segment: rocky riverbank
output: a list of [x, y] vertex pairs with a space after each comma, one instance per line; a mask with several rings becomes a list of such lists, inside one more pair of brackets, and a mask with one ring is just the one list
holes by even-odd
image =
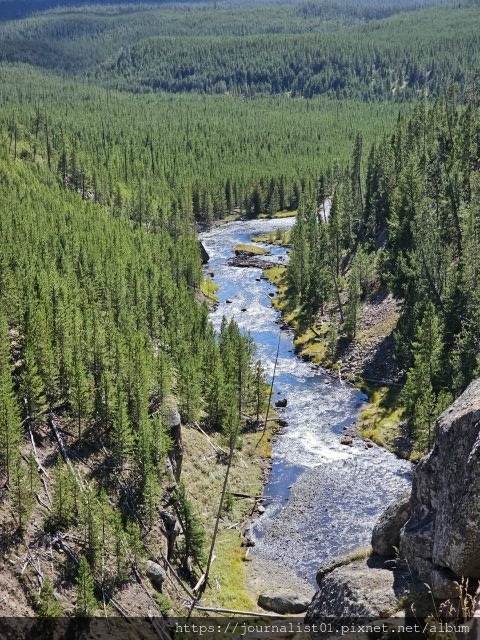
[[[407, 615], [406, 602], [414, 605], [417, 617], [427, 616], [465, 619], [473, 616], [477, 605], [480, 576], [480, 444], [480, 379], [472, 383], [467, 389], [436, 421], [434, 448], [418, 464], [414, 473], [412, 490], [392, 503], [377, 522], [372, 535], [373, 555], [365, 559], [352, 561], [344, 560], [330, 562], [320, 568], [317, 574], [319, 588], [308, 610], [307, 621], [311, 624], [328, 616], [377, 621], [396, 615]], [[440, 606], [438, 601], [447, 601], [447, 605]]]
[[299, 308], [292, 308], [288, 295], [285, 265], [278, 265], [264, 269], [264, 275], [277, 289], [277, 294], [272, 300], [272, 306], [282, 314], [278, 321], [282, 329], [293, 329], [295, 335], [294, 342], [296, 353], [303, 359], [324, 370], [342, 381], [362, 389], [367, 395], [369, 401], [360, 414], [358, 422], [352, 434], [379, 445], [405, 459], [410, 459], [412, 452], [412, 441], [400, 401], [400, 396], [404, 375], [395, 361], [393, 334], [400, 316], [401, 303], [383, 290], [374, 291], [362, 304], [356, 337], [351, 341], [338, 336], [338, 319], [333, 309], [326, 308], [324, 314], [312, 325], [306, 326]]

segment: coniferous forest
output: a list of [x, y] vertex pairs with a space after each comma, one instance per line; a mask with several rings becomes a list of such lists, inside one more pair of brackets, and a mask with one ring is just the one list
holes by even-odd
[[[279, 289], [274, 303], [295, 330], [297, 351], [367, 391], [371, 415], [363, 418], [364, 437], [414, 461], [432, 447], [436, 417], [480, 375], [480, 342], [480, 10], [476, 0], [314, 0], [293, 2], [111, 2], [72, 0], [0, 0], [0, 555], [0, 608], [7, 617], [36, 615], [42, 620], [65, 616], [121, 615], [125, 618], [184, 616], [198, 603], [250, 612], [255, 605], [243, 578], [247, 555], [238, 531], [257, 509], [280, 416], [272, 405], [271, 372], [266, 373], [252, 336], [226, 317], [216, 332], [208, 314], [217, 302], [214, 282], [203, 270], [198, 231], [238, 220], [297, 215], [292, 229], [268, 240], [289, 245], [289, 264], [265, 271]], [[387, 346], [377, 373], [344, 365], [376, 332], [368, 320], [373, 301], [395, 301], [395, 314], [382, 317], [381, 336]], [[152, 563], [163, 566], [161, 577], [152, 578]], [[157, 636], [166, 633], [163, 622], [155, 627]], [[407, 447], [393, 444], [400, 432]]]

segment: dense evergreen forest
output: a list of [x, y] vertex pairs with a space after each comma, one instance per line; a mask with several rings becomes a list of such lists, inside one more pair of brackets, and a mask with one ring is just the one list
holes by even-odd
[[[480, 16], [476, 2], [437, 0], [331, 0], [280, 4], [258, 3], [66, 2], [0, 0], [0, 552], [25, 556], [30, 569], [14, 574], [29, 607], [43, 617], [74, 613], [84, 616], [143, 580], [145, 561], [163, 555], [180, 590], [199, 598], [205, 588], [221, 515], [224, 549], [217, 560], [222, 605], [251, 606], [228, 583], [241, 582], [238, 535], [227, 536], [251, 511], [234, 499], [230, 479], [243, 499], [261, 490], [261, 459], [269, 454], [268, 387], [252, 341], [232, 320], [215, 333], [209, 320], [206, 299], [213, 291], [202, 274], [196, 227], [234, 218], [298, 211], [287, 275], [289, 303], [300, 308], [306, 327], [328, 320], [330, 353], [355, 338], [362, 302], [374, 289], [390, 292], [403, 304], [396, 335], [396, 358], [404, 374], [402, 395], [419, 452], [430, 446], [433, 417], [479, 373], [478, 254], [480, 123], [478, 103]], [[47, 580], [28, 554], [39, 545], [56, 545]], [[166, 613], [172, 604], [164, 594], [155, 593], [156, 612]], [[182, 428], [187, 456], [183, 470]], [[172, 589], [181, 612], [183, 599]]]
[[[417, 9], [425, 6], [447, 4], [449, 0], [359, 0], [353, 4], [350, 0], [335, 0], [320, 3], [306, 2], [299, 2], [295, 10], [306, 15], [320, 17], [326, 20], [340, 20], [344, 22], [351, 22], [384, 18], [397, 13]], [[120, 0], [113, 4], [110, 0], [64, 0], [60, 3], [56, 0], [0, 0], [1, 18], [7, 20], [15, 18], [20, 18], [48, 10], [84, 12], [93, 7], [96, 11], [100, 8], [107, 13], [113, 12], [117, 14], [135, 11], [139, 9], [150, 10], [160, 5], [164, 5], [175, 10], [177, 6], [188, 3], [176, 2], [172, 5], [164, 0]], [[216, 10], [221, 7], [233, 9], [238, 15], [243, 11], [249, 11], [250, 16], [258, 17], [257, 11], [262, 4], [268, 5], [268, 1], [256, 3], [252, 2], [240, 3], [225, 1], [214, 6]], [[189, 12], [194, 13], [198, 19], [197, 7], [204, 13], [210, 9], [209, 3], [193, 2], [188, 2]], [[270, 11], [270, 21], [275, 21], [277, 16]], [[242, 30], [253, 28], [246, 23]], [[143, 29], [148, 28], [145, 24], [141, 23]], [[186, 25], [190, 24], [187, 17]], [[281, 8], [280, 3], [276, 8]]]
[[[188, 42], [171, 38], [152, 39], [122, 51], [115, 61], [104, 65], [95, 75], [112, 86], [141, 90], [188, 91], [252, 95], [290, 93], [308, 98], [318, 95], [365, 100], [406, 99], [421, 95], [424, 90], [434, 95], [440, 95], [448, 79], [455, 79], [461, 90], [474, 79], [479, 64], [480, 18], [477, 8], [456, 8], [442, 10], [437, 8], [395, 17], [381, 24], [376, 22], [335, 33], [291, 35], [259, 35], [244, 37], [191, 38]], [[458, 32], [462, 32], [462, 41], [458, 41]], [[405, 33], [409, 33], [409, 42], [405, 42]]]
[[[432, 445], [434, 419], [480, 372], [479, 284], [478, 277], [480, 194], [479, 188], [480, 126], [478, 100], [459, 107], [453, 85], [445, 97], [430, 105], [425, 101], [416, 106], [411, 118], [400, 118], [393, 133], [369, 148], [363, 148], [361, 136], [357, 138], [351, 161], [344, 174], [332, 183], [321, 175], [316, 201], [302, 205], [292, 236], [292, 256], [287, 270], [291, 296], [304, 307], [307, 324], [333, 303], [335, 317], [346, 337], [354, 340], [361, 313], [361, 301], [380, 286], [402, 301], [402, 313], [395, 333], [397, 362], [406, 373], [405, 385], [400, 398], [410, 419], [417, 450], [424, 451]], [[323, 215], [323, 204], [328, 194], [334, 194], [328, 220]]]
[[420, 96], [424, 90], [439, 96], [449, 80], [455, 80], [461, 92], [474, 81], [478, 60], [480, 29], [478, 9], [467, 1], [458, 5], [420, 9], [410, 3], [368, 5], [345, 3], [320, 5], [310, 4], [231, 8], [154, 9], [150, 8], [117, 10], [71, 12], [57, 11], [19, 22], [7, 22], [0, 26], [1, 59], [29, 63], [77, 76], [86, 74], [92, 79], [112, 87], [138, 91], [229, 93], [251, 96], [262, 94], [287, 94], [309, 97], [320, 95], [364, 100], [407, 99]]
[[[166, 215], [154, 233], [149, 233], [124, 218], [115, 218], [99, 204], [83, 201], [45, 168], [14, 160], [3, 148], [1, 174], [1, 320], [2, 324], [1, 393], [1, 463], [17, 501], [15, 511], [19, 526], [25, 526], [28, 484], [24, 477], [19, 450], [24, 427], [34, 435], [55, 412], [68, 408], [68, 420], [79, 442], [103, 440], [109, 448], [115, 468], [121, 469], [132, 459], [131, 488], [145, 508], [152, 508], [155, 489], [169, 445], [164, 412], [168, 397], [175, 393], [182, 419], [189, 422], [202, 418], [213, 426], [225, 425], [224, 414], [237, 406], [245, 413], [257, 405], [254, 380], [254, 356], [251, 343], [240, 335], [234, 324], [225, 326], [217, 341], [208, 320], [206, 307], [194, 303], [194, 293], [201, 279], [197, 244], [189, 220], [176, 212]], [[239, 360], [245, 373], [238, 379]], [[75, 518], [73, 509], [67, 519]]]
[[322, 99], [307, 102], [269, 98], [252, 101], [236, 100], [229, 96], [132, 96], [47, 77], [25, 66], [0, 69], [0, 122], [14, 156], [45, 162], [84, 194], [112, 207], [116, 215], [127, 215], [142, 224], [158, 222], [158, 211], [175, 206], [187, 216], [193, 213], [198, 220], [210, 221], [224, 217], [234, 210], [249, 215], [288, 209], [296, 211], [301, 191], [314, 190], [319, 170], [347, 160], [357, 127], [361, 124], [369, 143], [383, 128], [386, 132], [394, 123], [397, 109], [390, 104], [368, 105], [354, 101], [338, 102]]

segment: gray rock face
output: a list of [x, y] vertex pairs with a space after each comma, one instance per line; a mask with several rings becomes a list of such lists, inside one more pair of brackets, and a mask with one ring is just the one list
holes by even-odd
[[[307, 612], [306, 622], [311, 624], [328, 617], [376, 620], [393, 614], [398, 607], [401, 596], [410, 592], [421, 592], [425, 589], [423, 582], [427, 583], [434, 597], [440, 599], [456, 599], [460, 594], [459, 577], [480, 578], [480, 379], [472, 383], [462, 395], [437, 419], [434, 449], [417, 464], [414, 475], [411, 498], [405, 495], [395, 501], [382, 515], [373, 532], [372, 547], [377, 556], [344, 564], [340, 558], [321, 566], [316, 577], [320, 587]], [[384, 557], [393, 553], [398, 546], [405, 569], [392, 567], [395, 562]]]
[[170, 398], [167, 405], [164, 410], [165, 420], [170, 430], [170, 435], [173, 441], [173, 445], [169, 453], [169, 456], [175, 478], [178, 482], [181, 476], [183, 461], [183, 448], [181, 422], [181, 417], [175, 401]]
[[289, 614], [297, 614], [306, 612], [311, 600], [306, 598], [300, 597], [292, 591], [286, 590], [285, 591], [273, 593], [266, 593], [259, 595], [257, 603], [262, 608], [282, 615]]
[[436, 597], [452, 597], [457, 588], [453, 581], [456, 576], [480, 578], [480, 379], [472, 383], [461, 396], [437, 419], [434, 449], [418, 464], [414, 475], [412, 491], [412, 515], [402, 530], [400, 538], [400, 550], [419, 577], [431, 585]]
[[317, 620], [328, 617], [347, 619], [351, 618], [369, 620], [373, 620], [390, 617], [398, 607], [399, 598], [407, 592], [409, 579], [408, 572], [394, 567], [392, 562], [376, 556], [358, 560], [342, 565], [328, 571], [320, 581], [319, 589], [307, 611], [306, 624], [313, 624]]
[[345, 557], [341, 557], [337, 558], [334, 558], [323, 563], [319, 568], [316, 575], [316, 582], [320, 587], [325, 576], [332, 572], [337, 568], [349, 563]]
[[163, 568], [158, 564], [148, 560], [146, 568], [146, 574], [152, 583], [157, 589], [161, 590], [163, 583], [166, 578], [166, 574]]
[[199, 245], [201, 260], [204, 265], [208, 263], [210, 258], [209, 255], [201, 241], [199, 241]]
[[410, 517], [410, 491], [400, 497], [395, 501], [383, 512], [374, 528], [372, 535], [372, 546], [374, 553], [385, 556], [394, 555], [400, 546], [400, 531]]

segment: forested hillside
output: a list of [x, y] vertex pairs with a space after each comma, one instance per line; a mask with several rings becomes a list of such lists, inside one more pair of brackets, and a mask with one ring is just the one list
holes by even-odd
[[[336, 339], [336, 325], [348, 341], [355, 340], [362, 313], [362, 302], [380, 288], [402, 301], [402, 309], [395, 335], [397, 364], [405, 372], [404, 387], [399, 399], [409, 419], [417, 450], [424, 451], [432, 445], [434, 419], [479, 373], [479, 282], [478, 277], [480, 194], [479, 188], [480, 120], [477, 101], [458, 107], [455, 90], [452, 86], [446, 96], [431, 106], [424, 101], [417, 106], [411, 118], [400, 118], [393, 134], [369, 148], [363, 148], [361, 137], [357, 139], [350, 165], [339, 179], [333, 183], [321, 177], [316, 203], [304, 203], [292, 236], [292, 256], [287, 272], [291, 296], [303, 306], [304, 320], [308, 325], [330, 305], [330, 359], [341, 358], [342, 342]], [[322, 212], [323, 202], [329, 194], [333, 194], [329, 218], [326, 222]]]
[[285, 94], [309, 97], [320, 95], [363, 100], [405, 100], [421, 96], [423, 91], [439, 96], [450, 81], [456, 81], [461, 93], [473, 84], [478, 63], [480, 20], [476, 5], [466, 1], [458, 4], [438, 3], [305, 3], [272, 7], [268, 5], [208, 8], [204, 6], [156, 8], [148, 5], [107, 7], [100, 11], [87, 7], [81, 11], [62, 9], [41, 14], [28, 20], [0, 23], [0, 59], [27, 63], [76, 76], [83, 75], [111, 87], [137, 91], [228, 93], [246, 95]]
[[[140, 90], [191, 91], [214, 93], [230, 93], [246, 95], [288, 93], [305, 97], [320, 95], [372, 101], [389, 99], [402, 100], [422, 95], [423, 91], [440, 96], [448, 80], [455, 80], [461, 91], [474, 81], [479, 62], [480, 18], [477, 7], [441, 9], [435, 8], [333, 33], [294, 35], [266, 35], [245, 37], [193, 38], [188, 41], [168, 38], [152, 39], [121, 52], [113, 63], [107, 63], [94, 76], [113, 86]], [[463, 35], [459, 43], [458, 32]]]
[[[0, 473], [2, 480], [2, 555], [34, 547], [36, 532], [62, 540], [68, 547], [66, 556], [41, 584], [39, 599], [28, 572], [22, 580], [26, 594], [22, 599], [40, 611], [72, 612], [70, 593], [73, 581], [68, 580], [61, 589], [62, 596], [53, 597], [51, 580], [81, 564], [76, 583], [87, 584], [88, 600], [77, 593], [76, 610], [81, 616], [95, 611], [94, 580], [98, 597], [130, 581], [146, 557], [162, 553], [164, 538], [159, 528], [158, 509], [173, 504], [183, 528], [183, 543], [168, 559], [184, 569], [186, 583], [205, 559], [206, 535], [188, 497], [193, 487], [183, 488], [180, 421], [191, 424], [199, 420], [213, 431], [222, 433], [227, 446], [236, 447], [243, 427], [264, 409], [262, 368], [256, 364], [253, 345], [233, 323], [225, 324], [219, 336], [215, 336], [204, 305], [196, 303], [195, 296], [201, 280], [198, 247], [191, 222], [184, 212], [165, 211], [153, 233], [91, 201], [86, 202], [46, 167], [15, 155], [2, 145], [0, 172]], [[11, 601], [6, 600], [3, 610], [14, 611]], [[15, 579], [6, 593], [14, 593]]]
[[[232, 319], [215, 332], [208, 316], [217, 286], [203, 274], [197, 231], [230, 220], [299, 213], [292, 234], [274, 233], [274, 240], [291, 243], [291, 262], [269, 274], [280, 287], [279, 304], [321, 362], [334, 367], [373, 327], [361, 324], [363, 311], [375, 296], [396, 309], [381, 328], [395, 347], [392, 406], [412, 432], [416, 456], [431, 446], [434, 416], [479, 373], [480, 119], [478, 110], [480, 31], [478, 2], [467, 0], [318, 0], [283, 4], [259, 3], [66, 2], [0, 0], [0, 609], [12, 615], [51, 617], [99, 613], [159, 617], [173, 611], [183, 615], [206, 592], [211, 605], [250, 611], [255, 605], [244, 585], [244, 563], [251, 540], [243, 537], [244, 525], [258, 509], [275, 425], [288, 423], [270, 408], [272, 397], [252, 339]], [[153, 579], [149, 562], [162, 563]]]
[[141, 224], [158, 224], [161, 213], [174, 205], [184, 220], [193, 214], [197, 220], [210, 221], [224, 217], [234, 211], [253, 215], [287, 209], [296, 210], [301, 192], [315, 189], [319, 170], [347, 160], [356, 131], [360, 125], [368, 142], [393, 125], [397, 112], [393, 105], [381, 104], [375, 107], [352, 101], [341, 103], [323, 99], [308, 102], [268, 98], [247, 102], [227, 96], [131, 96], [49, 77], [27, 67], [8, 66], [0, 70], [0, 119], [11, 153], [16, 157], [44, 162], [84, 195], [110, 206], [116, 215], [127, 215]]

